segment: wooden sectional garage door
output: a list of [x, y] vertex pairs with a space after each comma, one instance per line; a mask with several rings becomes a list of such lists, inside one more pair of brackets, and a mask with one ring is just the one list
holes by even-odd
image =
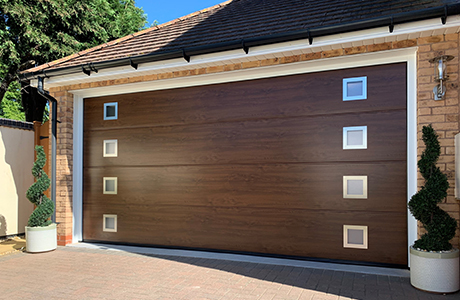
[[[406, 64], [402, 63], [237, 82], [85, 99], [84, 140], [84, 240], [210, 249], [390, 264], [407, 265], [406, 154]], [[367, 100], [343, 101], [343, 78], [367, 77]], [[344, 128], [357, 126], [367, 130], [367, 149], [343, 149]], [[103, 157], [104, 140], [117, 140], [117, 157]], [[105, 103], [118, 103], [117, 119], [103, 120]], [[103, 215], [116, 215], [116, 232], [103, 231]], [[104, 194], [103, 177], [116, 178], [116, 193]], [[343, 191], [354, 187], [367, 189], [367, 197], [346, 197]], [[366, 247], [353, 247], [355, 243], [363, 245], [367, 239]], [[365, 177], [367, 182], [354, 180]], [[353, 179], [344, 183], [344, 178]]]

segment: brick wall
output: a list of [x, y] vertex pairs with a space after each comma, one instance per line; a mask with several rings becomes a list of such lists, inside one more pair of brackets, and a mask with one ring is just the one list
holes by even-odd
[[[59, 244], [64, 245], [71, 242], [72, 230], [72, 155], [73, 99], [68, 90], [83, 89], [146, 81], [153, 81], [173, 78], [231, 71], [235, 70], [282, 64], [341, 56], [356, 55], [356, 54], [417, 46], [419, 50], [417, 63], [418, 67], [418, 155], [420, 156], [424, 146], [421, 137], [421, 126], [431, 123], [440, 136], [442, 154], [439, 163], [440, 169], [447, 174], [451, 186], [446, 201], [441, 206], [459, 221], [460, 217], [460, 202], [454, 198], [454, 150], [454, 137], [459, 131], [459, 96], [458, 92], [459, 72], [460, 38], [459, 34], [445, 35], [398, 41], [317, 52], [281, 58], [276, 58], [210, 67], [111, 80], [80, 84], [50, 89], [51, 94], [59, 101], [58, 119], [62, 122], [59, 126], [58, 137], [57, 178], [58, 182], [57, 193], [57, 222], [61, 222], [58, 228]], [[451, 79], [447, 84], [447, 92], [446, 99], [441, 101], [434, 101], [432, 91], [435, 84], [433, 80], [433, 67], [427, 60], [441, 54], [450, 54], [456, 58], [449, 62], [447, 69]], [[452, 242], [456, 247], [460, 247], [459, 230]], [[424, 183], [419, 173], [418, 180], [418, 187]]]
[[[454, 142], [455, 136], [459, 131], [459, 96], [458, 92], [459, 78], [459, 34], [450, 34], [452, 35], [438, 36], [419, 39], [418, 72], [418, 155], [419, 158], [425, 147], [421, 137], [422, 135], [421, 130], [424, 125], [432, 124], [439, 136], [441, 147], [441, 156], [438, 164], [440, 168], [448, 177], [450, 187], [446, 201], [439, 206], [458, 220], [460, 219], [459, 208], [459, 201], [455, 199], [454, 193], [455, 183], [455, 151]], [[432, 90], [436, 83], [433, 79], [433, 67], [427, 60], [442, 54], [454, 55], [455, 59], [447, 63], [447, 71], [450, 76], [450, 80], [446, 83], [447, 89], [445, 100], [439, 101], [434, 101]], [[459, 237], [459, 230], [452, 243], [458, 247], [460, 246]], [[418, 186], [423, 185], [424, 180], [420, 173], [418, 175]], [[420, 226], [418, 231], [423, 232], [423, 230]]]
[[56, 187], [56, 222], [59, 223], [58, 228], [58, 245], [66, 245], [72, 243], [72, 191], [73, 179], [72, 175], [73, 165], [73, 98], [72, 94], [68, 93], [66, 88], [51, 93], [58, 100], [58, 109], [57, 113], [58, 119], [61, 123], [58, 124], [57, 137], [56, 178], [57, 182]]

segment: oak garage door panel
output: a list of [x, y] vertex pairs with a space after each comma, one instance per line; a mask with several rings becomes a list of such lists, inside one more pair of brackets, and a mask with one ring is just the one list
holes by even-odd
[[[85, 99], [84, 172], [84, 240], [92, 240], [203, 248], [397, 264], [407, 264], [406, 165], [406, 64], [387, 65], [187, 88]], [[342, 101], [343, 78], [367, 77], [367, 100]], [[343, 137], [348, 136], [345, 127], [366, 137], [366, 149], [343, 149]], [[118, 115], [115, 120], [103, 120], [104, 103], [117, 103]], [[116, 215], [116, 232], [103, 230], [103, 215]], [[116, 155], [103, 156], [105, 141], [116, 143]], [[104, 193], [104, 178], [113, 181], [106, 183], [110, 193]], [[116, 193], [112, 192], [114, 181], [116, 177]]]
[[[85, 135], [85, 161], [90, 166], [95, 166], [170, 165], [249, 163], [314, 162], [404, 160], [406, 155], [406, 142], [405, 127], [406, 111], [397, 111], [355, 114], [331, 115], [317, 117], [285, 118], [265, 120], [252, 120], [183, 126], [147, 127], [132, 129], [118, 129], [99, 131], [88, 131]], [[354, 125], [365, 125], [369, 134], [367, 151], [343, 151], [342, 146], [343, 128]], [[103, 140], [118, 139], [119, 157], [108, 159], [102, 156]]]

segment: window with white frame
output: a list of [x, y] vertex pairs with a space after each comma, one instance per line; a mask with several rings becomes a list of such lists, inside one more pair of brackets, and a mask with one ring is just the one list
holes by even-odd
[[367, 199], [368, 197], [368, 181], [367, 176], [343, 176], [343, 198], [352, 199]]
[[352, 127], [343, 127], [343, 149], [367, 149], [367, 126], [354, 126]]
[[106, 194], [117, 194], [117, 177], [104, 177], [103, 180], [103, 193]]
[[104, 140], [103, 143], [103, 157], [117, 157], [118, 153], [118, 142], [115, 138], [115, 140]]
[[362, 100], [368, 99], [367, 98], [367, 78], [365, 75], [364, 77], [346, 78], [343, 79], [343, 101]]
[[103, 217], [103, 231], [106, 232], [117, 232], [117, 215], [109, 214], [104, 214]]
[[118, 118], [118, 104], [117, 102], [113, 102], [111, 103], [104, 103], [104, 109], [103, 114], [104, 120], [114, 120]]
[[343, 225], [343, 247], [345, 248], [368, 249], [368, 226], [348, 225]]

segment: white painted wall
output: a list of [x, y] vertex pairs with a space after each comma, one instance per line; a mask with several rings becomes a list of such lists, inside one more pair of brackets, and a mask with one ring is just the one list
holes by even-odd
[[34, 181], [31, 171], [34, 160], [34, 132], [32, 131], [6, 127], [0, 126], [0, 237], [10, 235], [24, 233], [29, 216], [33, 210], [33, 206], [26, 197], [26, 191]]

